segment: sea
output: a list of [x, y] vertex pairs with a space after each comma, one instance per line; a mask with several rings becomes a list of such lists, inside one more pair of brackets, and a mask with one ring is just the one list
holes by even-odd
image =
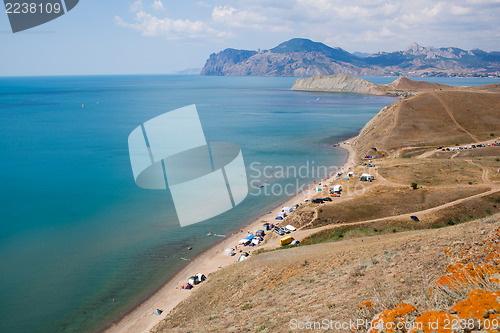
[[[0, 190], [0, 332], [95, 332], [119, 318], [148, 297], [194, 257], [281, 203], [295, 192], [326, 176], [345, 161], [347, 153], [334, 145], [355, 135], [379, 110], [395, 101], [393, 97], [290, 91], [296, 77], [211, 77], [192, 75], [119, 75], [103, 76], [0, 77], [0, 153], [1, 159]], [[128, 136], [137, 126], [159, 115], [195, 103], [207, 142], [233, 142], [241, 148], [250, 186], [249, 194], [241, 204], [216, 217], [181, 228], [169, 190], [144, 190], [135, 184], [128, 149]], [[466, 79], [434, 78], [429, 81], [458, 85], [473, 85], [500, 82], [496, 79]], [[388, 77], [366, 78], [375, 83], [388, 83], [396, 79]], [[192, 209], [204, 210], [204, 200], [192, 200]], [[297, 170], [302, 167], [306, 172], [272, 174], [273, 170]]]

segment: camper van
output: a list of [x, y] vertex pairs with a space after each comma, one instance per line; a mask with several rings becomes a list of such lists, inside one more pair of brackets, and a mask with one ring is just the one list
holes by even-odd
[[370, 182], [374, 180], [374, 176], [371, 175], [366, 173], [363, 173], [361, 176], [360, 181], [365, 181]]
[[340, 194], [342, 190], [342, 186], [340, 185], [333, 185], [335, 186], [330, 186], [330, 194]]

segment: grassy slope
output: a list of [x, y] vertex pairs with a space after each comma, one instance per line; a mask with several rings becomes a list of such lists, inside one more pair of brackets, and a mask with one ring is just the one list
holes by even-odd
[[[433, 299], [427, 292], [448, 265], [443, 250], [456, 241], [476, 242], [485, 238], [499, 226], [498, 218], [487, 221], [476, 221], [436, 230], [415, 231], [349, 240], [333, 243], [315, 245], [265, 253], [254, 257], [240, 264], [223, 269], [210, 276], [207, 282], [192, 291], [194, 295], [179, 305], [154, 331], [165, 332], [290, 332], [289, 320], [296, 319], [303, 321], [329, 319], [342, 321], [361, 317], [369, 319], [374, 313], [402, 302], [412, 303], [420, 309], [440, 309], [453, 303], [455, 299]], [[375, 305], [371, 312], [357, 311], [357, 304], [368, 299]]]
[[407, 147], [438, 146], [468, 143], [472, 141], [470, 136], [458, 127], [447, 112], [446, 107], [450, 110], [458, 123], [481, 140], [492, 138], [488, 136], [500, 127], [500, 118], [498, 114], [500, 107], [500, 94], [487, 92], [465, 91], [436, 91], [434, 92], [424, 92], [405, 100], [401, 100], [385, 108], [368, 123], [363, 129], [353, 145], [355, 150], [360, 154], [368, 153], [371, 147], [376, 147], [381, 151], [390, 153], [400, 148]]

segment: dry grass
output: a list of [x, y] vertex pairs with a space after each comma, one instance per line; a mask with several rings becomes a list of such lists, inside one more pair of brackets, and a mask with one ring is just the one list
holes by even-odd
[[435, 158], [450, 159], [453, 155], [455, 159], [467, 159], [481, 157], [496, 156], [500, 156], [500, 146], [491, 146], [489, 147], [484, 147], [473, 149], [466, 149], [459, 150], [457, 155], [457, 151], [445, 151], [437, 150], [432, 154], [431, 158]]
[[[495, 155], [487, 157], [481, 157], [474, 160], [475, 162], [488, 169], [488, 176], [489, 180], [494, 182], [496, 183], [500, 183], [500, 154]], [[500, 151], [500, 147], [496, 147], [494, 148], [499, 148]]]
[[451, 192], [449, 188], [427, 188], [414, 190], [409, 187], [399, 188], [384, 186], [380, 186], [370, 190], [363, 196], [337, 204], [324, 204], [318, 208], [318, 217], [310, 224], [309, 228], [318, 227], [332, 224], [361, 221], [393, 216], [423, 210], [441, 205], [448, 202], [463, 198], [486, 191], [486, 187], [469, 187], [453, 189]]
[[500, 119], [497, 114], [500, 107], [500, 94], [494, 94], [485, 92], [467, 91], [436, 91], [421, 93], [411, 98], [397, 102], [390, 106], [385, 108], [370, 121], [363, 129], [353, 145], [359, 156], [366, 153], [374, 146], [387, 154], [398, 149], [413, 147], [432, 147], [468, 143], [472, 141], [471, 137], [455, 124], [441, 102], [450, 110], [458, 123], [463, 127], [481, 140], [491, 139], [489, 135], [500, 128]]
[[500, 103], [500, 94], [496, 93], [494, 94], [490, 93], [472, 92], [467, 93], [456, 91], [445, 92], [439, 94], [440, 99], [452, 110], [455, 118], [458, 123], [481, 140], [486, 140], [491, 139], [490, 134], [496, 132], [500, 127], [500, 117], [498, 116]]
[[[344, 321], [360, 318], [370, 318], [376, 312], [402, 302], [414, 304], [420, 309], [439, 309], [450, 301], [429, 298], [428, 291], [437, 278], [443, 273], [447, 265], [444, 249], [456, 241], [477, 242], [488, 236], [500, 224], [497, 220], [493, 223], [478, 221], [438, 230], [417, 231], [343, 241], [338, 243], [306, 246], [262, 254], [241, 263], [223, 269], [211, 275], [206, 282], [192, 291], [193, 295], [173, 310], [153, 332], [290, 332], [290, 319], [319, 321], [323, 319]], [[375, 307], [370, 311], [357, 311], [357, 304], [370, 299]]]
[[378, 170], [381, 175], [388, 180], [393, 182], [410, 185], [413, 181], [420, 185], [429, 186], [456, 185], [459, 184], [478, 184], [482, 183], [482, 171], [478, 167], [467, 162], [467, 161], [455, 159], [451, 160], [429, 159], [411, 159], [400, 158], [396, 159], [385, 160], [381, 162]]
[[424, 214], [418, 214], [420, 221], [416, 222], [408, 218], [397, 218], [391, 217], [374, 222], [340, 226], [336, 228], [318, 232], [302, 240], [302, 244], [306, 245], [327, 242], [331, 242], [357, 238], [368, 236], [388, 234], [411, 230], [434, 229], [465, 223], [474, 219], [481, 218], [500, 213], [500, 193], [495, 193], [483, 197], [471, 199], [464, 203], [441, 209], [435, 212]]

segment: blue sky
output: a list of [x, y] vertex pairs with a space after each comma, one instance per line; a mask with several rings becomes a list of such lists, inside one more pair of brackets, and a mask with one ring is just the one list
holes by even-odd
[[308, 38], [352, 52], [356, 51], [369, 52], [402, 50], [415, 41], [424, 46], [444, 47], [453, 46], [468, 49], [478, 48], [488, 51], [500, 51], [500, 0], [350, 0], [232, 0], [216, 1], [140, 0], [136, 1], [116, 0], [81, 0], [77, 7], [62, 17], [43, 25], [24, 32], [12, 34], [6, 13], [0, 13], [1, 66], [0, 75], [130, 74], [139, 73], [150, 74], [173, 73], [188, 68], [201, 68], [210, 54], [229, 47], [244, 49], [269, 49], [286, 40], [296, 37]]

